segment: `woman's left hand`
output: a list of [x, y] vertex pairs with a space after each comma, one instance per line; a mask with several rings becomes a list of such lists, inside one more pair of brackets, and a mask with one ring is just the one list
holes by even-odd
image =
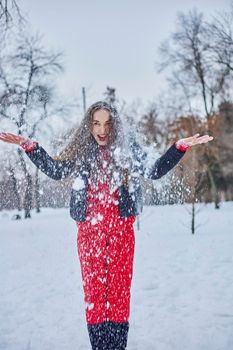
[[195, 135], [190, 137], [181, 139], [177, 141], [178, 144], [182, 144], [186, 145], [190, 147], [196, 145], [209, 142], [209, 141], [213, 140], [213, 137], [208, 135], [199, 136], [201, 135], [199, 134], [195, 134]]

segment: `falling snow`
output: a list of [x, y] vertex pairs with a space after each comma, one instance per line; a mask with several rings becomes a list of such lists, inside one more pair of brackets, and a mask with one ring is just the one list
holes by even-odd
[[85, 184], [83, 179], [79, 177], [77, 177], [73, 183], [72, 187], [74, 190], [79, 191], [81, 189], [85, 188]]

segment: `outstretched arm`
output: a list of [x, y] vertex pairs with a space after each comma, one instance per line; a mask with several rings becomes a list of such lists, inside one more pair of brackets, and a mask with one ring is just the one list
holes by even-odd
[[37, 142], [29, 140], [22, 136], [9, 133], [0, 133], [0, 140], [9, 143], [18, 145], [22, 147], [25, 151], [28, 156], [35, 165], [43, 172], [48, 176], [55, 180], [59, 180], [69, 176], [73, 169], [75, 164], [75, 160], [71, 160], [63, 161], [56, 160], [49, 156], [47, 152], [41, 147], [39, 145]]
[[181, 139], [179, 140], [170, 147], [165, 154], [158, 159], [153, 166], [149, 171], [147, 175], [147, 177], [153, 180], [161, 178], [163, 176], [169, 172], [181, 159], [189, 148], [196, 145], [209, 142], [210, 141], [214, 138], [208, 135], [200, 136], [200, 134], [195, 134], [195, 135], [187, 138]]

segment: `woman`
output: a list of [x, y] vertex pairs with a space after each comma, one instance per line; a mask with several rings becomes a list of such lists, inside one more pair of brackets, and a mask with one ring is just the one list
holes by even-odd
[[0, 140], [20, 145], [35, 165], [48, 176], [57, 180], [72, 176], [74, 180], [71, 191], [70, 208], [71, 217], [77, 222], [78, 230], [77, 242], [81, 268], [86, 307], [86, 318], [92, 349], [125, 349], [127, 344], [127, 338], [129, 326], [130, 302], [130, 291], [133, 272], [134, 246], [134, 234], [133, 225], [135, 218], [142, 209], [142, 199], [140, 183], [140, 175], [152, 179], [157, 179], [163, 176], [176, 165], [183, 156], [188, 148], [197, 144], [205, 143], [213, 139], [207, 135], [199, 137], [199, 134], [178, 141], [169, 148], [167, 152], [151, 166], [147, 166], [147, 156], [131, 135], [124, 136], [124, 128], [114, 107], [105, 102], [99, 101], [88, 109], [80, 126], [74, 134], [72, 140], [57, 158], [51, 158], [38, 143], [9, 133], [0, 133]]

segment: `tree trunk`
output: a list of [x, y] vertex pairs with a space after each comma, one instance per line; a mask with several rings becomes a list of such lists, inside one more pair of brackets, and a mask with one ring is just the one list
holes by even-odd
[[192, 234], [195, 234], [195, 202], [192, 202], [192, 215], [191, 226], [191, 230]]
[[36, 213], [40, 213], [40, 189], [39, 176], [39, 172], [38, 168], [36, 168], [35, 179], [35, 201]]
[[25, 177], [25, 192], [23, 204], [23, 208], [25, 213], [24, 216], [26, 218], [31, 218], [31, 214], [30, 214], [32, 207], [32, 178], [26, 167], [26, 163], [23, 157], [23, 153], [22, 149], [18, 148], [18, 152], [20, 163], [24, 173]]
[[30, 174], [28, 173], [26, 177], [26, 185], [25, 192], [24, 203], [25, 219], [27, 218], [31, 218], [32, 200], [32, 178]]
[[207, 170], [211, 185], [212, 198], [213, 198], [215, 205], [215, 209], [219, 209], [220, 207], [220, 201], [218, 193], [217, 188], [214, 177], [212, 171], [210, 167], [208, 167], [208, 170]]
[[21, 211], [21, 205], [20, 196], [17, 185], [17, 180], [15, 176], [14, 168], [11, 165], [9, 169], [10, 175], [10, 177], [12, 182], [13, 192], [14, 193], [16, 206], [19, 212]]

